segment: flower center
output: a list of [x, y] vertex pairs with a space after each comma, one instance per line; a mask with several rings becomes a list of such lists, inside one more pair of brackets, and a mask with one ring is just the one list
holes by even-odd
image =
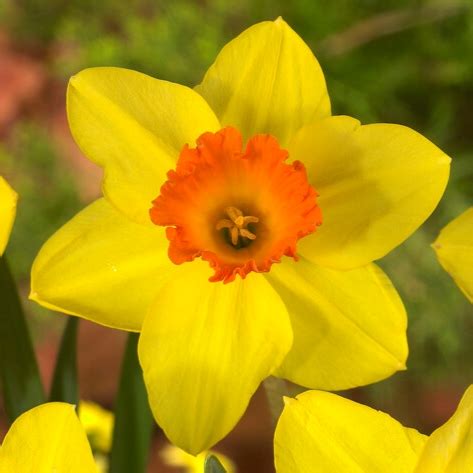
[[238, 274], [243, 278], [250, 272], [266, 272], [285, 255], [296, 259], [296, 245], [298, 240], [315, 231], [317, 226], [321, 224], [321, 212], [316, 201], [317, 193], [308, 182], [304, 166], [301, 162], [286, 163], [288, 152], [280, 148], [276, 139], [269, 135], [257, 135], [251, 138], [244, 149], [241, 136], [237, 129], [227, 127], [216, 133], [205, 133], [198, 139], [196, 148], [184, 147], [179, 157], [176, 168], [168, 172], [168, 179], [161, 188], [160, 194], [154, 201], [149, 214], [153, 223], [166, 227], [166, 235], [170, 242], [168, 255], [176, 265], [191, 261], [198, 257], [205, 259], [216, 272], [209, 281], [232, 282]]
[[254, 216], [244, 216], [241, 210], [232, 206], [225, 208], [225, 212], [230, 219], [220, 219], [216, 225], [216, 230], [226, 230], [232, 245], [237, 248], [246, 247], [252, 241], [256, 239], [256, 234], [252, 232], [248, 226], [259, 222], [259, 218]]

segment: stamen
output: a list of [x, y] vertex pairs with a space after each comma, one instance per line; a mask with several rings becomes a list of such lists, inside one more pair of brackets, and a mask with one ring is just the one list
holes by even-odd
[[256, 235], [255, 235], [246, 229], [242, 229], [241, 228], [240, 233], [243, 237], [249, 238], [248, 239], [252, 240], [256, 239]]
[[231, 220], [226, 219], [222, 219], [217, 223], [216, 228], [217, 230], [221, 230], [225, 228], [231, 228], [235, 225], [234, 224]]
[[259, 218], [252, 216], [244, 216], [241, 210], [232, 206], [225, 208], [225, 212], [230, 219], [222, 219], [217, 222], [216, 227], [217, 230], [221, 230], [226, 228], [229, 230], [231, 241], [234, 246], [238, 246], [240, 237], [252, 240], [256, 240], [256, 235], [250, 231], [247, 227], [250, 223], [259, 223]]

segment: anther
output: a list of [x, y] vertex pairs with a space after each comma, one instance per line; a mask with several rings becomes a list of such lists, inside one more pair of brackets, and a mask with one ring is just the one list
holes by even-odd
[[255, 240], [257, 236], [246, 227], [250, 224], [259, 222], [259, 218], [252, 216], [244, 216], [241, 210], [232, 206], [225, 208], [225, 212], [230, 219], [222, 219], [217, 222], [216, 227], [217, 230], [221, 230], [227, 228], [229, 231], [231, 241], [234, 246], [237, 246], [240, 238], [245, 238], [249, 240]]

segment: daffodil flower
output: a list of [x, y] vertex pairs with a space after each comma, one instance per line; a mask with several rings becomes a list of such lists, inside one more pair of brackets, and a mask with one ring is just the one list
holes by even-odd
[[114, 422], [114, 417], [113, 413], [103, 408], [99, 405], [90, 401], [81, 401], [78, 410], [79, 419], [85, 430], [93, 447], [103, 453], [109, 453], [111, 448]]
[[226, 455], [212, 451], [209, 452], [205, 451], [200, 453], [196, 456], [187, 453], [181, 449], [173, 445], [168, 445], [160, 452], [164, 463], [169, 466], [180, 468], [180, 471], [184, 471], [186, 473], [203, 473], [206, 459], [209, 454], [214, 455], [221, 463], [227, 473], [234, 473], [237, 471], [233, 462]]
[[455, 413], [447, 422], [428, 437], [411, 428], [407, 428], [388, 415], [331, 393], [315, 391], [309, 391], [300, 395], [295, 399], [286, 399], [286, 405], [276, 428], [274, 444], [276, 473], [463, 473], [473, 471], [473, 386], [469, 386]]
[[0, 472], [5, 473], [25, 473], [29, 472], [40, 473], [64, 472], [71, 473], [98, 473], [86, 435], [72, 405], [63, 403], [47, 403], [31, 409], [17, 418], [6, 435], [0, 450]]
[[114, 414], [95, 403], [90, 401], [81, 401], [79, 405], [78, 414], [80, 422], [83, 426], [92, 449], [97, 469], [100, 473], [106, 473], [108, 470], [109, 460], [108, 455], [111, 449], [114, 423]]
[[9, 185], [4, 178], [0, 176], [0, 258], [3, 254], [8, 242], [15, 218], [16, 212], [16, 208], [18, 196]]
[[94, 402], [88, 401], [80, 401], [78, 412], [80, 422], [83, 426], [93, 452], [96, 467], [99, 473], [107, 473], [109, 465], [109, 454], [112, 447], [113, 428], [115, 421], [115, 415], [111, 412]]
[[73, 136], [86, 156], [104, 168], [103, 198], [96, 201], [67, 223], [43, 246], [33, 266], [31, 298], [46, 307], [120, 329], [140, 332], [139, 355], [154, 417], [172, 442], [194, 455], [211, 447], [234, 427], [261, 381], [272, 374], [308, 387], [330, 390], [347, 388], [377, 381], [405, 368], [407, 353], [405, 309], [390, 281], [372, 261], [382, 257], [416, 230], [435, 208], [447, 184], [450, 159], [432, 143], [408, 127], [384, 124], [362, 126], [355, 118], [330, 115], [330, 102], [321, 68], [305, 42], [281, 19], [254, 25], [224, 47], [195, 90], [121, 68], [95, 68], [82, 71], [70, 80], [67, 96], [68, 119]]
[[473, 303], [473, 207], [471, 207], [443, 228], [434, 244], [432, 245], [442, 266], [452, 277], [469, 301]]

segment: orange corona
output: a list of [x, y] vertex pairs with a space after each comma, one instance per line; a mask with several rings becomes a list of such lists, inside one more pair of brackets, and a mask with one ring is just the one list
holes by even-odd
[[196, 148], [184, 147], [177, 162], [176, 170], [168, 171], [168, 179], [162, 187], [160, 195], [153, 201], [150, 216], [153, 223], [166, 227], [166, 235], [170, 242], [169, 257], [176, 264], [192, 261], [198, 257], [209, 262], [215, 273], [209, 281], [232, 282], [238, 273], [244, 279], [249, 272], [268, 272], [273, 263], [280, 262], [282, 255], [296, 257], [296, 244], [299, 239], [315, 231], [316, 227], [321, 224], [321, 212], [316, 200], [317, 192], [308, 182], [305, 167], [298, 161], [287, 164], [288, 152], [280, 147], [276, 139], [270, 135], [256, 135], [249, 140], [245, 149], [240, 131], [228, 126], [216, 133], [205, 133], [198, 138]]

